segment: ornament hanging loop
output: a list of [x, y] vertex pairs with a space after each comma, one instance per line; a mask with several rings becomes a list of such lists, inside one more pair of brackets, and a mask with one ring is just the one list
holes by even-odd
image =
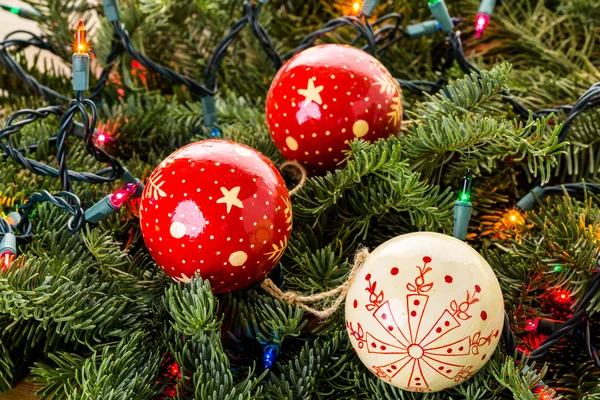
[[299, 162], [295, 160], [290, 161], [284, 161], [279, 168], [282, 173], [285, 168], [290, 167], [296, 168], [292, 174], [295, 179], [299, 181], [293, 189], [289, 190], [289, 195], [292, 196], [299, 192], [304, 186], [306, 182], [307, 178], [307, 172], [305, 167]]
[[[306, 296], [302, 296], [297, 293], [292, 291], [282, 292], [271, 279], [267, 278], [261, 283], [261, 287], [268, 293], [279, 301], [284, 301], [289, 304], [294, 306], [298, 306], [322, 320], [326, 319], [332, 315], [339, 307], [345, 299], [350, 286], [369, 255], [369, 251], [365, 248], [358, 251], [355, 257], [354, 264], [345, 282], [339, 286], [329, 291]], [[319, 310], [308, 305], [322, 300], [334, 297], [337, 296], [333, 304], [325, 309]]]

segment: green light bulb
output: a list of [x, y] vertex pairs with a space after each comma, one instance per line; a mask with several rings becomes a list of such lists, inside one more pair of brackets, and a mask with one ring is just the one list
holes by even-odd
[[15, 7], [11, 7], [10, 10], [11, 13], [15, 14], [19, 14], [20, 10], [19, 9]]
[[428, 0], [428, 4], [431, 5], [438, 3], [440, 0]]
[[562, 267], [559, 265], [558, 265], [554, 267], [554, 271], [556, 272], [560, 272], [562, 271]]

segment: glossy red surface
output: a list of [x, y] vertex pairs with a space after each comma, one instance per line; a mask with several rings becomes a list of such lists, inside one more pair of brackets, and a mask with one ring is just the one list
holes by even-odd
[[275, 144], [286, 158], [301, 161], [314, 172], [335, 169], [338, 163], [344, 159], [343, 151], [349, 148], [347, 142], [357, 137], [370, 141], [396, 134], [401, 130], [402, 114], [401, 92], [398, 84], [380, 62], [365, 52], [349, 46], [327, 44], [310, 48], [293, 57], [279, 70], [272, 83], [267, 97], [266, 118], [268, 127]]
[[214, 293], [224, 293], [244, 287], [265, 277], [279, 260], [285, 249], [292, 227], [292, 213], [289, 195], [283, 179], [271, 161], [255, 150], [244, 145], [224, 140], [207, 140], [186, 145], [169, 156], [152, 172], [143, 194], [140, 207], [140, 222], [144, 239], [150, 253], [156, 262], [174, 279], [186, 282], [198, 271], [204, 279], [209, 279]]

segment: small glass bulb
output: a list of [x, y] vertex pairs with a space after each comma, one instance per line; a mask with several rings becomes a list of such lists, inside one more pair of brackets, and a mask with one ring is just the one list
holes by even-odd
[[75, 54], [87, 54], [87, 32], [83, 22], [83, 20], [79, 20], [79, 22], [75, 34]]
[[130, 198], [136, 191], [138, 184], [128, 183], [126, 187], [117, 191], [110, 196], [110, 201], [115, 208], [118, 208]]
[[13, 262], [15, 258], [15, 255], [10, 251], [4, 251], [4, 252], [0, 254], [0, 267], [2, 272], [6, 271], [10, 266]]
[[479, 14], [476, 19], [476, 23], [475, 30], [476, 38], [480, 38], [484, 32], [489, 22], [490, 18], [490, 16], [486, 14]]
[[273, 344], [269, 344], [264, 347], [263, 352], [263, 367], [266, 369], [271, 369], [279, 353], [279, 348], [277, 345]]

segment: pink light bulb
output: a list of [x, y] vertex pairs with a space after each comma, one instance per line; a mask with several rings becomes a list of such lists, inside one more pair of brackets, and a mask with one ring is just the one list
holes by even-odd
[[111, 195], [110, 200], [112, 204], [115, 208], [118, 208], [130, 198], [136, 191], [138, 184], [133, 184], [129, 183], [131, 184], [127, 184], [125, 188], [117, 190], [116, 192]]
[[484, 32], [489, 22], [490, 18], [490, 16], [486, 14], [478, 14], [476, 20], [475, 30], [476, 38], [480, 38]]

